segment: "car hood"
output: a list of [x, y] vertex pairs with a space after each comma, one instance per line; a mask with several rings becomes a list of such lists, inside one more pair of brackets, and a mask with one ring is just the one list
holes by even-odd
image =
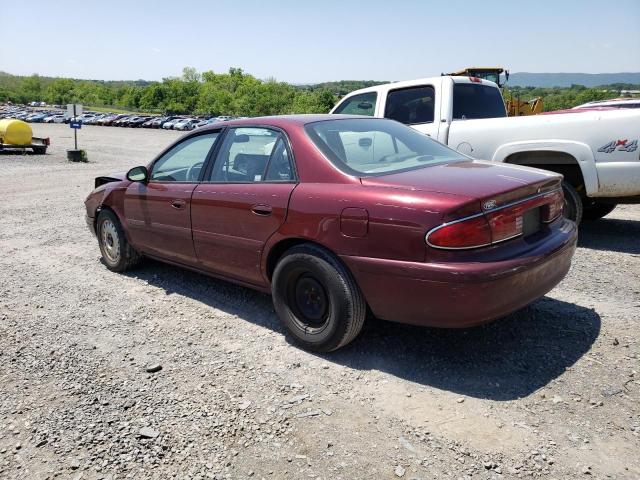
[[562, 177], [554, 173], [532, 168], [513, 165], [500, 164], [484, 161], [471, 160], [430, 166], [424, 168], [393, 174], [374, 177], [362, 177], [361, 181], [363, 185], [452, 194], [466, 197], [472, 199], [485, 199], [509, 192], [518, 191], [523, 197], [535, 193], [542, 188], [546, 189], [558, 185]]

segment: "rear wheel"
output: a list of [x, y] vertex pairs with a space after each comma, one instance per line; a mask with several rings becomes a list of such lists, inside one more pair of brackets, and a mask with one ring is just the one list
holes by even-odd
[[143, 256], [133, 248], [127, 240], [123, 230], [117, 217], [114, 213], [108, 210], [102, 210], [99, 215], [97, 221], [97, 234], [102, 258], [108, 269], [117, 272], [123, 272], [132, 268], [139, 264]]
[[580, 224], [583, 214], [583, 203], [579, 194], [573, 186], [567, 182], [563, 182], [562, 187], [564, 195], [564, 208], [563, 212], [565, 217], [573, 221], [577, 224]]
[[584, 220], [591, 220], [589, 221], [597, 220], [604, 217], [610, 213], [616, 208], [617, 204], [613, 203], [605, 203], [593, 202], [592, 204], [584, 206], [583, 216]]
[[33, 147], [33, 150], [34, 154], [41, 155], [46, 154], [46, 147]]
[[274, 306], [288, 334], [306, 349], [324, 352], [333, 351], [351, 342], [361, 331], [366, 314], [366, 304], [363, 296], [351, 275], [338, 259], [325, 250], [314, 245], [299, 245], [288, 250], [277, 264], [273, 276], [272, 289]]

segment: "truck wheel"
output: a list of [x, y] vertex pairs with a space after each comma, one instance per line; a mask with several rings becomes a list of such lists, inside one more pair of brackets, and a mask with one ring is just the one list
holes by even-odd
[[33, 147], [33, 150], [34, 154], [41, 155], [47, 154], [46, 153], [46, 147]]
[[565, 200], [563, 213], [565, 217], [573, 221], [577, 224], [580, 224], [583, 214], [583, 203], [579, 194], [573, 186], [566, 182], [562, 182], [562, 186]]
[[142, 255], [133, 248], [127, 240], [124, 232], [116, 215], [112, 212], [108, 210], [102, 210], [98, 216], [97, 223], [97, 235], [103, 261], [109, 270], [117, 272], [123, 272], [132, 268], [139, 264], [142, 259]]
[[589, 221], [597, 220], [604, 217], [610, 213], [616, 208], [617, 204], [613, 203], [607, 203], [593, 202], [592, 204], [584, 206], [583, 217], [584, 220], [591, 220]]
[[366, 314], [366, 303], [362, 294], [351, 274], [334, 256], [325, 250], [314, 245], [299, 245], [288, 250], [276, 266], [273, 277], [272, 290], [274, 306], [286, 331], [295, 341], [308, 350], [323, 352], [333, 351], [351, 342], [361, 331]]

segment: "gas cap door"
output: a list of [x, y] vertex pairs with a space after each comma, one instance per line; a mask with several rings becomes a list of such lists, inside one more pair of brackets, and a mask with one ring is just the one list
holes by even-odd
[[365, 237], [368, 232], [369, 215], [367, 210], [362, 208], [349, 207], [342, 210], [340, 217], [340, 230], [342, 234], [348, 237]]

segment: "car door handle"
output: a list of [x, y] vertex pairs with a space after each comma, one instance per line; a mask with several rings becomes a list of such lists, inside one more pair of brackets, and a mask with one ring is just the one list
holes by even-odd
[[176, 209], [182, 209], [185, 207], [186, 203], [184, 200], [176, 199], [175, 199], [171, 201], [171, 206]]
[[256, 204], [251, 207], [252, 212], [256, 214], [256, 215], [265, 216], [271, 215], [272, 211], [272, 207], [270, 205], [262, 204]]

